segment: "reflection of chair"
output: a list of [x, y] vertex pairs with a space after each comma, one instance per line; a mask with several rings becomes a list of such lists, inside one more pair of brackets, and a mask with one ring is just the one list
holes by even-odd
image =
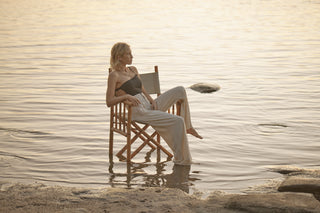
[[178, 165], [174, 164], [172, 174], [167, 174], [169, 168], [165, 162], [161, 162], [153, 164], [139, 163], [131, 164], [127, 164], [126, 172], [124, 172], [125, 168], [120, 169], [120, 171], [114, 172], [114, 163], [110, 161], [109, 168], [109, 184], [113, 187], [119, 187], [124, 186], [130, 188], [136, 185], [141, 185], [151, 187], [158, 187], [177, 188], [189, 193], [189, 187], [192, 183], [200, 179], [194, 178], [190, 178], [190, 165]]
[[[132, 106], [129, 101], [125, 101], [110, 107], [110, 124], [109, 147], [109, 157], [113, 157], [113, 140], [114, 132], [118, 133], [126, 137], [127, 141], [126, 145], [116, 154], [120, 159], [126, 158], [122, 154], [126, 151], [127, 157], [126, 157], [127, 162], [130, 162], [132, 158], [136, 155], [147, 145], [154, 151], [157, 147], [158, 153], [158, 161], [160, 158], [160, 152], [162, 151], [169, 157], [167, 158], [172, 158], [173, 156], [169, 151], [160, 144], [160, 135], [155, 131], [151, 134], [148, 133], [147, 130], [150, 125], [137, 122], [132, 120]], [[160, 95], [160, 87], [158, 71], [158, 67], [155, 65], [155, 72], [143, 74], [140, 74], [141, 79], [145, 89], [149, 94], [155, 94]], [[168, 110], [168, 112], [173, 114], [180, 115], [180, 110], [181, 106], [179, 101]], [[131, 152], [131, 145], [138, 140], [139, 140], [141, 144], [135, 151]], [[111, 72], [111, 69], [108, 70]]]

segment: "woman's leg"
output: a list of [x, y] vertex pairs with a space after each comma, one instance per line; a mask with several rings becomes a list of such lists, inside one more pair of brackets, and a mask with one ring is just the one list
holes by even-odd
[[182, 101], [181, 108], [181, 114], [180, 116], [184, 118], [185, 124], [187, 129], [192, 128], [190, 113], [189, 105], [186, 92], [184, 87], [180, 86], [179, 86], [169, 90], [162, 94], [158, 97], [155, 100], [158, 106], [159, 110], [163, 111], [167, 111], [173, 104], [180, 100]]
[[186, 131], [184, 121], [182, 117], [174, 115], [164, 112], [157, 110], [148, 110], [141, 106], [137, 106], [139, 107], [134, 107], [133, 112], [133, 119], [139, 122], [150, 124], [161, 136], [167, 143], [172, 150], [174, 155], [174, 163], [182, 165], [191, 165], [192, 161], [191, 155], [189, 149], [188, 140], [186, 135]]
[[167, 111], [173, 104], [180, 100], [182, 101], [181, 108], [180, 116], [184, 118], [185, 123], [186, 127], [186, 132], [198, 138], [202, 139], [202, 138], [196, 131], [192, 126], [189, 105], [186, 92], [184, 87], [180, 86], [174, 88], [169, 90], [162, 94], [157, 98], [155, 100], [158, 106], [159, 110], [163, 111]]

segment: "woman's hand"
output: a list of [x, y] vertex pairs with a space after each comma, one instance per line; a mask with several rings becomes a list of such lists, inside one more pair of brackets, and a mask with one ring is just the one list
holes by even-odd
[[158, 110], [158, 108], [157, 104], [154, 100], [151, 102], [152, 108], [154, 110]]
[[130, 102], [131, 102], [133, 106], [138, 106], [140, 103], [141, 105], [141, 103], [138, 98], [135, 97], [131, 95], [127, 95], [126, 99]]

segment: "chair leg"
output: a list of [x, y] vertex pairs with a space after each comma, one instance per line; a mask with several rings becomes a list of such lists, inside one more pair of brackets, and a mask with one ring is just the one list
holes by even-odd
[[180, 100], [176, 103], [177, 107], [177, 114], [175, 114], [180, 116], [181, 114], [181, 107], [182, 101]]
[[113, 129], [114, 121], [114, 106], [111, 107], [110, 116], [110, 123], [109, 138], [109, 159], [113, 159], [113, 143], [114, 133]]
[[[130, 138], [131, 143], [129, 144], [133, 144], [136, 140], [141, 135], [142, 131], [145, 131], [148, 127], [150, 125], [145, 125], [147, 126], [144, 126], [142, 130], [141, 129], [139, 133], [135, 132], [132, 128], [132, 131], [136, 134], [131, 140]], [[116, 155], [120, 158], [125, 151], [127, 150], [128, 144], [127, 142], [127, 145], [122, 148]]]
[[[137, 135], [134, 137], [139, 137], [143, 142], [144, 140], [144, 144], [150, 146], [152, 150], [156, 149], [156, 147], [150, 143], [150, 140], [149, 140], [143, 136], [141, 131], [133, 130], [132, 131]], [[132, 143], [130, 144], [133, 144], [133, 140]], [[152, 137], [154, 137], [153, 135]]]
[[[161, 160], [161, 150], [158, 146], [157, 148], [157, 162], [160, 162]], [[156, 133], [157, 137], [157, 141], [160, 146], [160, 136], [158, 132]]]
[[[168, 157], [172, 158], [174, 156], [171, 153], [162, 146], [155, 140], [149, 135], [145, 132], [143, 130], [142, 134], [148, 139], [156, 146], [160, 148], [162, 151], [168, 155]], [[134, 127], [138, 129], [138, 130], [142, 130], [141, 129], [138, 125], [133, 123]]]
[[[146, 145], [150, 146], [151, 150], [152, 153], [156, 148], [150, 141], [150, 139], [146, 138], [142, 135], [142, 131], [138, 131], [133, 129], [132, 130], [135, 134], [135, 135], [130, 141], [131, 146], [136, 140], [138, 138], [139, 138], [143, 141], [145, 141], [133, 152], [131, 152], [131, 159], [135, 157]], [[125, 152], [126, 151], [128, 146], [126, 145], [115, 155], [120, 159], [127, 159], [123, 156], [123, 152]], [[156, 132], [154, 132], [151, 136], [152, 138], [156, 136]]]
[[[144, 138], [141, 134], [139, 137], [144, 141], [132, 154], [131, 156], [132, 158], [137, 154], [147, 145], [149, 145], [151, 148], [151, 152], [154, 151], [155, 147], [150, 143], [150, 139]], [[152, 134], [151, 137], [152, 139], [156, 134], [156, 132]]]
[[127, 137], [127, 162], [131, 162], [131, 134], [130, 133], [126, 133], [128, 134]]
[[113, 134], [114, 136], [113, 130], [110, 130], [109, 137], [109, 156], [113, 156]]

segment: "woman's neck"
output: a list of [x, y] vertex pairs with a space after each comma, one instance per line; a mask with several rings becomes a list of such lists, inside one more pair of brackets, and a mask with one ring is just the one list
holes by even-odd
[[116, 68], [117, 71], [126, 72], [126, 65], [124, 64], [119, 64]]

